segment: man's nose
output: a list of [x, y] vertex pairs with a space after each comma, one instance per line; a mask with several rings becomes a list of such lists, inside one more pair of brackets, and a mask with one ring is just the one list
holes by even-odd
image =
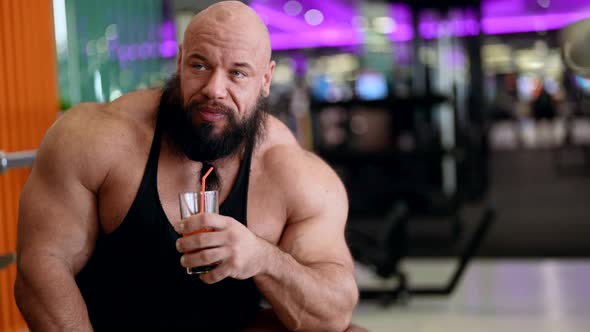
[[202, 90], [202, 94], [210, 100], [223, 99], [227, 96], [227, 88], [226, 84], [227, 84], [225, 76], [219, 71], [214, 71], [209, 77], [207, 81]]

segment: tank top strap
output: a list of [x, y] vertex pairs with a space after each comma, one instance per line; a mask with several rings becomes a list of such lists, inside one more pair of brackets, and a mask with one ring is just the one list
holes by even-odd
[[146, 166], [144, 176], [142, 182], [148, 181], [151, 182], [155, 181], [157, 177], [157, 173], [160, 151], [161, 147], [162, 133], [162, 129], [160, 123], [162, 121], [156, 121], [155, 129], [147, 163]]

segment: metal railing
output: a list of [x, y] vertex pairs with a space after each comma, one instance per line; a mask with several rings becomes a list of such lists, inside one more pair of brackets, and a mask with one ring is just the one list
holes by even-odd
[[37, 154], [37, 150], [32, 150], [15, 152], [7, 153], [0, 150], [0, 175], [8, 170], [13, 168], [30, 167], [35, 159]]
[[10, 253], [8, 254], [0, 254], [0, 270], [1, 270], [8, 267], [9, 266], [16, 260], [16, 254], [14, 253]]
[[[2, 174], [10, 169], [15, 168], [30, 167], [34, 161], [37, 154], [37, 150], [32, 150], [15, 152], [7, 153], [0, 150], [0, 174]], [[14, 262], [16, 257], [15, 253], [9, 253], [7, 254], [0, 254], [0, 270], [6, 268]]]

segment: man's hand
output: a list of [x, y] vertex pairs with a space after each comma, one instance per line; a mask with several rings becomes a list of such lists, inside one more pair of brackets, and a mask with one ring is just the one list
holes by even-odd
[[[177, 240], [176, 246], [178, 251], [184, 254], [181, 258], [181, 266], [186, 267], [194, 267], [218, 264], [214, 269], [206, 274], [200, 275], [201, 280], [209, 284], [218, 282], [227, 277], [241, 280], [249, 278], [260, 273], [265, 265], [265, 254], [270, 244], [257, 236], [241, 223], [230, 217], [209, 213], [202, 213], [183, 220], [176, 226], [176, 232], [186, 235]], [[193, 233], [203, 228], [211, 229], [214, 231]]]

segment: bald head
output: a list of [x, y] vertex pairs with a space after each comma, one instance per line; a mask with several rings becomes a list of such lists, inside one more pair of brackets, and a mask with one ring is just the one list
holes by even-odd
[[180, 49], [177, 65], [177, 73], [180, 79], [180, 86], [185, 103], [214, 101], [219, 102], [231, 109], [236, 109], [238, 114], [249, 114], [257, 102], [259, 96], [268, 97], [274, 69], [276, 64], [271, 59], [271, 49], [268, 31], [264, 23], [252, 9], [238, 1], [224, 1], [212, 5], [195, 16], [188, 25]]
[[214, 4], [194, 16], [185, 31], [183, 44], [188, 45], [201, 35], [205, 34], [211, 37], [225, 39], [229, 34], [240, 39], [247, 46], [251, 46], [264, 61], [268, 63], [271, 57], [271, 48], [269, 34], [267, 27], [254, 10], [243, 3], [239, 1], [223, 1]]

